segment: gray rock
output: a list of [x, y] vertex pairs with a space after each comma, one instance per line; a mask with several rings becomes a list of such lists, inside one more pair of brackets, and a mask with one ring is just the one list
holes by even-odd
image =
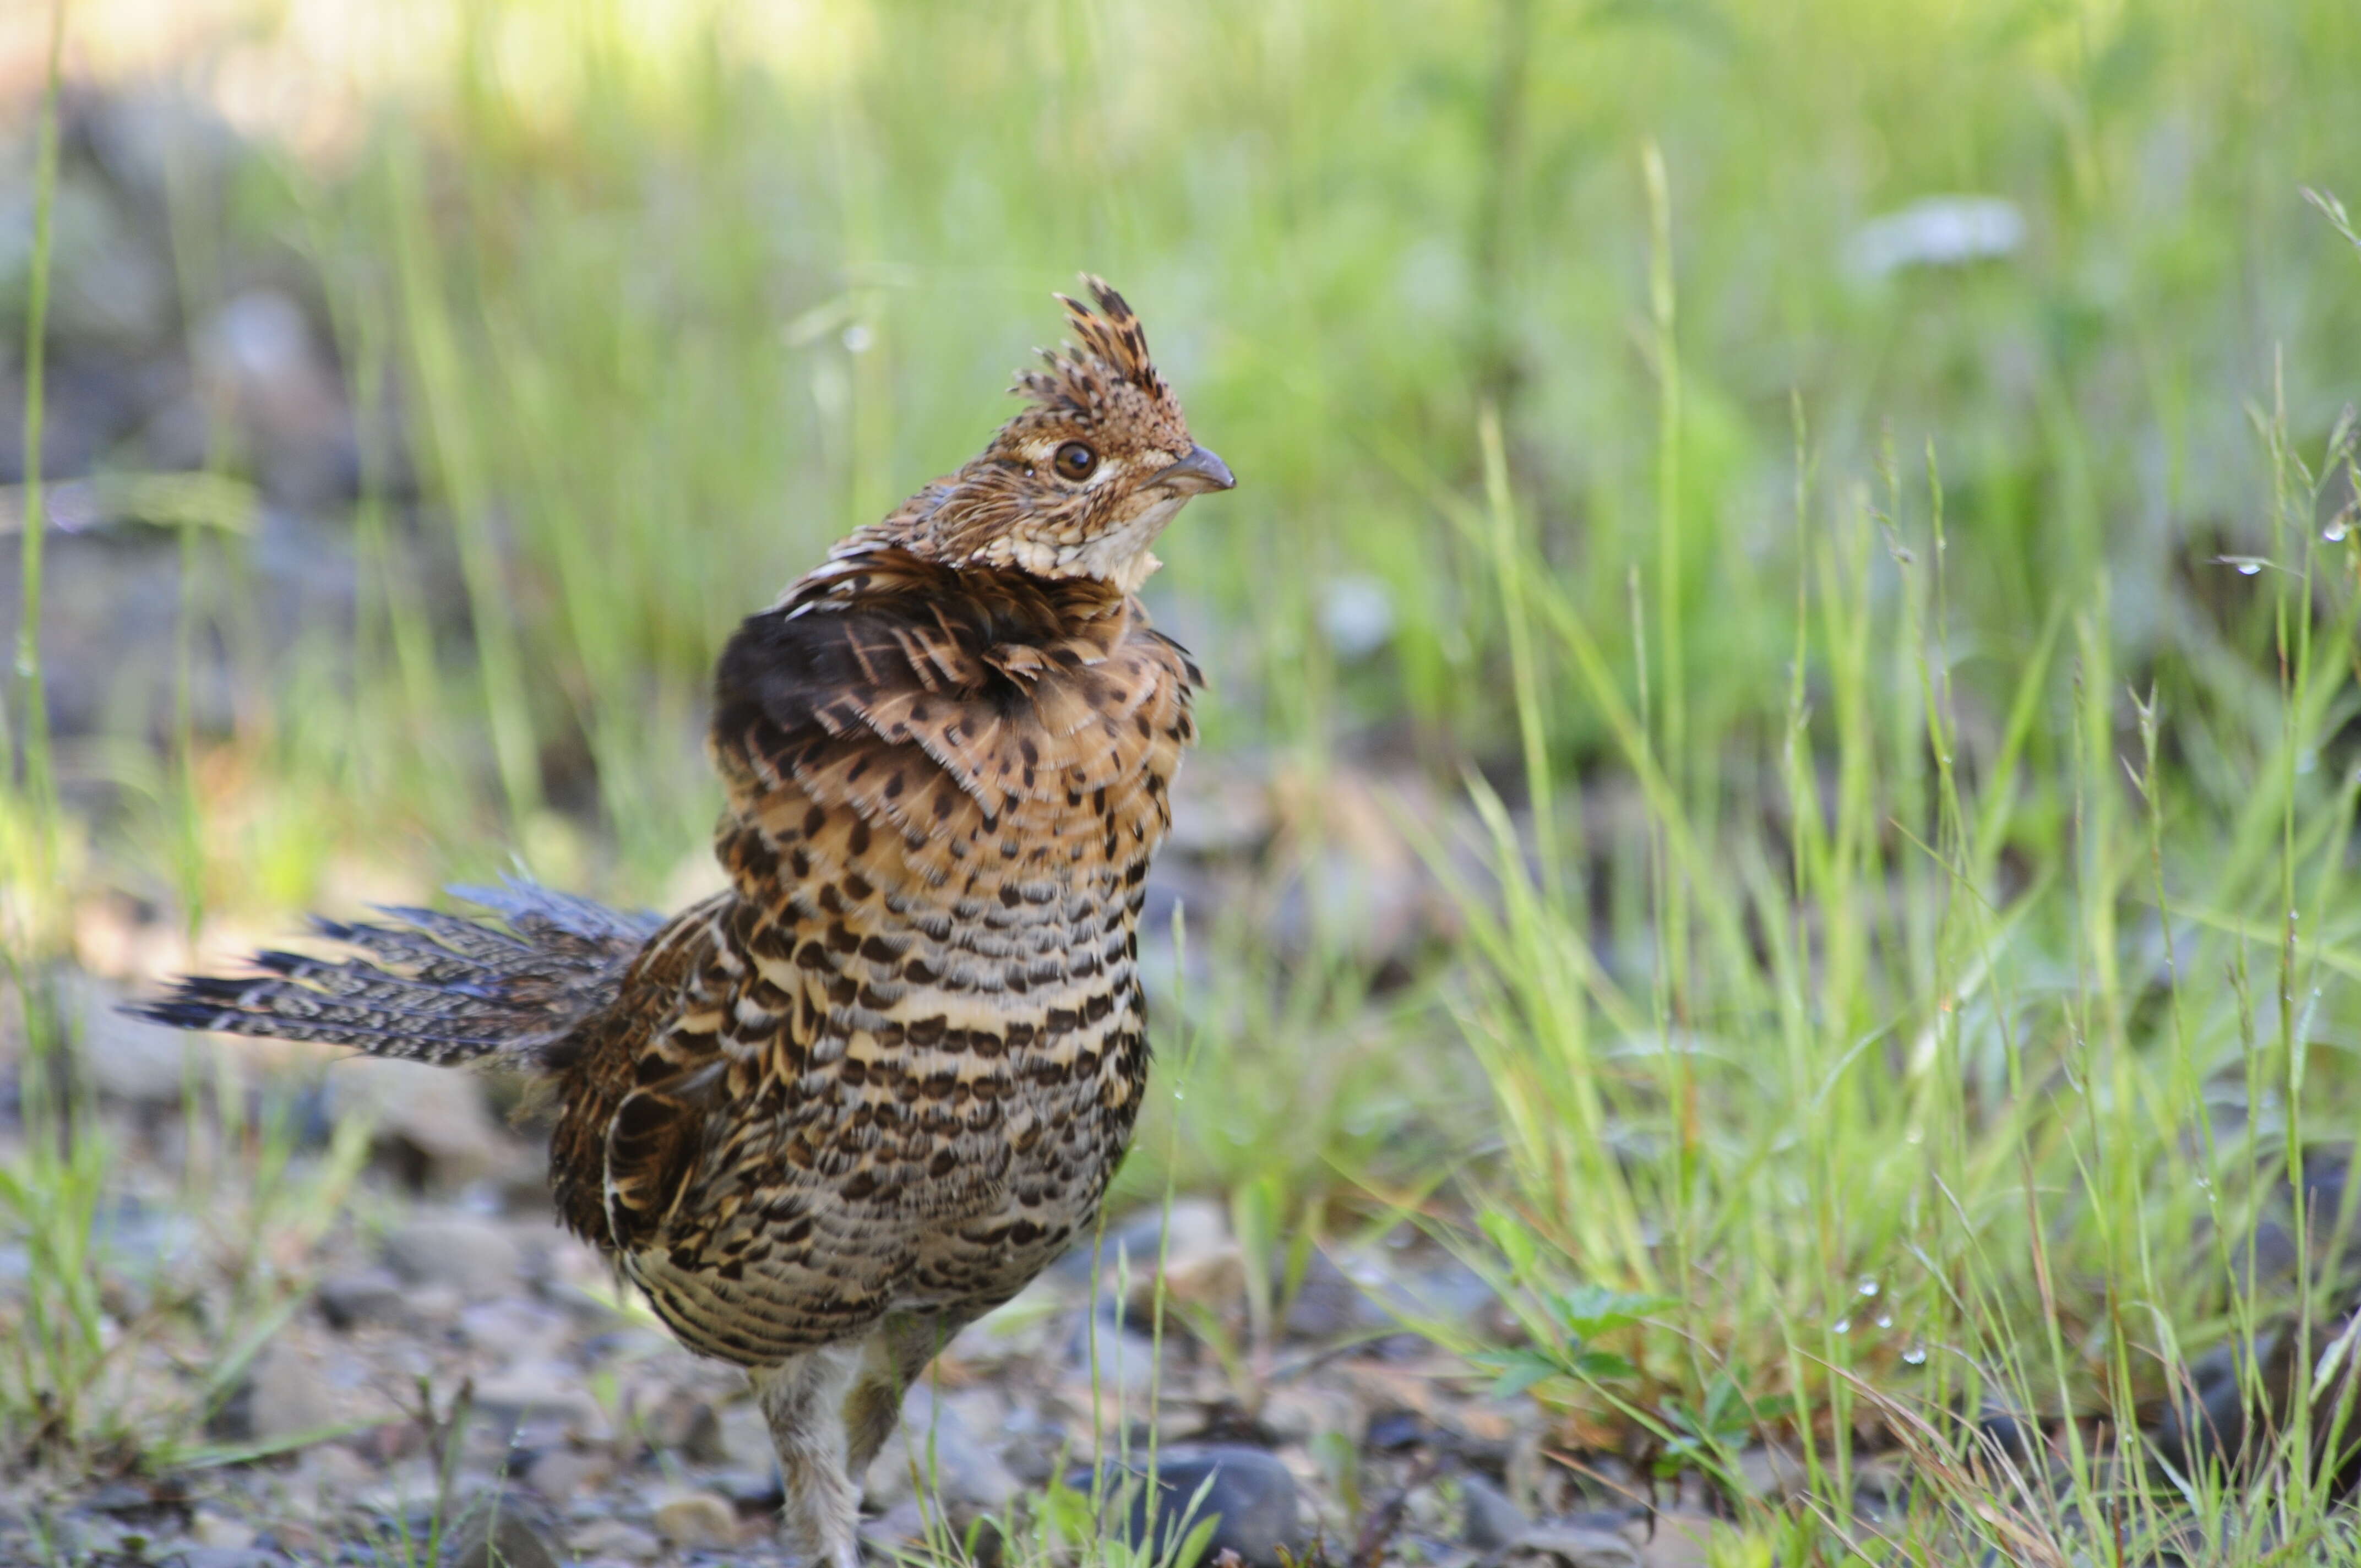
[[1459, 1482], [1465, 1514], [1462, 1539], [1466, 1545], [1486, 1552], [1499, 1551], [1524, 1534], [1532, 1524], [1527, 1516], [1506, 1494], [1479, 1475], [1465, 1474]]
[[500, 1126], [485, 1102], [483, 1081], [476, 1076], [423, 1063], [367, 1059], [340, 1064], [328, 1080], [336, 1107], [373, 1118], [377, 1144], [421, 1169], [434, 1187], [445, 1189], [497, 1175], [520, 1158], [521, 1145]]
[[601, 1486], [614, 1474], [613, 1457], [603, 1452], [556, 1448], [533, 1458], [524, 1475], [528, 1485], [543, 1497], [562, 1503]]
[[1326, 1341], [1350, 1336], [1384, 1332], [1397, 1326], [1395, 1320], [1368, 1292], [1383, 1282], [1382, 1271], [1374, 1271], [1367, 1279], [1358, 1279], [1323, 1249], [1313, 1252], [1295, 1296], [1286, 1306], [1282, 1328], [1290, 1336]]
[[1071, 1435], [1063, 1425], [1047, 1418], [1030, 1406], [1016, 1404], [1000, 1426], [1000, 1451], [1004, 1462], [1024, 1485], [1037, 1487], [1046, 1484], [1070, 1453]]
[[699, 1399], [692, 1406], [683, 1436], [678, 1447], [684, 1460], [697, 1465], [724, 1465], [730, 1462], [731, 1455], [718, 1411], [710, 1402]]
[[1800, 1454], [1782, 1444], [1757, 1444], [1739, 1455], [1739, 1471], [1752, 1496], [1773, 1503], [1783, 1502], [1801, 1492], [1809, 1482], [1808, 1469]]
[[472, 1299], [488, 1299], [515, 1291], [519, 1281], [518, 1246], [508, 1228], [493, 1221], [462, 1214], [412, 1219], [386, 1238], [385, 1252], [388, 1262], [402, 1278], [413, 1284], [445, 1284]]
[[565, 1315], [555, 1310], [520, 1296], [475, 1303], [461, 1310], [457, 1324], [462, 1338], [475, 1348], [503, 1353], [511, 1358], [541, 1357], [555, 1354], [566, 1338], [570, 1326]]
[[201, 1036], [136, 1017], [119, 1011], [131, 995], [93, 977], [73, 973], [66, 979], [67, 1002], [80, 1015], [81, 1058], [93, 1089], [112, 1102], [148, 1108], [180, 1107], [191, 1085], [207, 1083], [216, 1067]]
[[516, 1507], [504, 1502], [500, 1508], [478, 1508], [462, 1521], [451, 1542], [448, 1560], [452, 1568], [560, 1568], [558, 1552], [541, 1530]]
[[1488, 1560], [1494, 1568], [1642, 1568], [1642, 1559], [1638, 1549], [1620, 1532], [1602, 1529], [1545, 1523], [1529, 1528]]
[[[1268, 840], [1276, 826], [1268, 764], [1257, 766], [1234, 756], [1194, 759], [1176, 778], [1171, 790], [1172, 827], [1165, 847], [1168, 857], [1202, 859], [1248, 854]], [[1191, 899], [1191, 908], [1203, 908]]]
[[[69, 168], [59, 181], [52, 214], [52, 276], [55, 280], [49, 327], [60, 346], [129, 355], [151, 347], [170, 329], [174, 291], [171, 271], [134, 215], [102, 185]], [[21, 288], [24, 253], [8, 244], [0, 257], [0, 287]]]
[[473, 1400], [478, 1414], [498, 1430], [508, 1433], [531, 1423], [553, 1422], [574, 1433], [596, 1433], [604, 1427], [604, 1416], [572, 1367], [550, 1362], [525, 1362], [476, 1382]]
[[371, 1267], [323, 1280], [316, 1288], [315, 1298], [323, 1316], [334, 1329], [347, 1332], [361, 1326], [401, 1323], [407, 1318], [407, 1297], [402, 1283], [389, 1268]]
[[1405, 1249], [1367, 1245], [1315, 1255], [1297, 1298], [1289, 1306], [1284, 1324], [1290, 1333], [1308, 1338], [1332, 1339], [1396, 1331], [1416, 1331], [1420, 1323], [1490, 1324], [1499, 1316], [1499, 1295], [1482, 1276], [1455, 1257], [1422, 1247]]
[[1419, 1412], [1406, 1408], [1393, 1407], [1372, 1412], [1364, 1431], [1361, 1447], [1367, 1452], [1383, 1453], [1405, 1452], [1431, 1441], [1434, 1431]]
[[1001, 1458], [983, 1442], [949, 1399], [939, 1400], [922, 1385], [909, 1390], [898, 1425], [868, 1471], [866, 1497], [882, 1510], [912, 1495], [914, 1470], [921, 1485], [930, 1490], [956, 1521], [1005, 1507], [1020, 1488], [1020, 1484]]
[[[88, 532], [54, 532], [44, 567], [45, 644], [51, 721], [58, 736], [135, 732], [170, 733], [184, 673], [190, 716], [201, 733], [226, 729], [239, 712], [240, 670], [225, 648], [203, 638], [186, 657], [176, 657], [173, 640], [181, 592], [177, 530], [115, 528], [112, 517], [97, 519]], [[301, 639], [349, 621], [354, 583], [349, 540], [313, 522], [266, 507], [247, 532], [254, 579], [247, 621], [256, 658], [284, 658]], [[14, 639], [20, 591], [15, 550], [0, 551], [0, 646]]]
[[1293, 1299], [1288, 1304], [1282, 1327], [1298, 1339], [1342, 1339], [1349, 1334], [1382, 1334], [1393, 1326], [1393, 1315], [1369, 1298], [1369, 1292], [1324, 1252], [1313, 1252]]
[[221, 186], [250, 156], [242, 137], [204, 97], [158, 82], [134, 91], [88, 93], [63, 106], [75, 138], [83, 143], [109, 183], [139, 208], [160, 213], [175, 189], [190, 199], [217, 197]]
[[1168, 1321], [1160, 1370], [1157, 1338], [1150, 1332], [1127, 1321], [1118, 1330], [1111, 1311], [1102, 1311], [1094, 1327], [1087, 1317], [1076, 1324], [1068, 1347], [1067, 1362], [1071, 1375], [1080, 1380], [1094, 1377], [1101, 1390], [1121, 1389], [1127, 1394], [1145, 1394], [1153, 1386], [1172, 1389], [1180, 1384], [1175, 1354], [1179, 1325]]
[[1159, 1250], [1168, 1247], [1171, 1255], [1179, 1257], [1220, 1247], [1230, 1241], [1226, 1213], [1220, 1204], [1202, 1198], [1176, 1199], [1168, 1211], [1160, 1207], [1144, 1208], [1108, 1226], [1094, 1253], [1089, 1235], [1060, 1258], [1053, 1272], [1076, 1285], [1087, 1287], [1096, 1267], [1106, 1270], [1111, 1280], [1120, 1259], [1127, 1259], [1128, 1276], [1135, 1282], [1152, 1277]]
[[1246, 1285], [1245, 1256], [1231, 1238], [1224, 1207], [1205, 1199], [1179, 1199], [1166, 1210], [1151, 1210], [1133, 1218], [1108, 1237], [1100, 1260], [1110, 1272], [1110, 1286], [1117, 1277], [1128, 1279], [1126, 1321], [1145, 1328], [1151, 1321], [1159, 1288], [1159, 1260], [1169, 1322], [1175, 1301], [1219, 1313], [1242, 1299]]
[[1300, 1379], [1267, 1387], [1257, 1419], [1264, 1436], [1257, 1438], [1277, 1448], [1303, 1447], [1328, 1434], [1348, 1434], [1361, 1419], [1364, 1403], [1346, 1389], [1312, 1379]]
[[[1235, 1445], [1175, 1445], [1159, 1453], [1154, 1485], [1148, 1485], [1144, 1453], [1130, 1466], [1105, 1465], [1103, 1479], [1112, 1498], [1129, 1493], [1127, 1510], [1118, 1526], [1134, 1547], [1153, 1541], [1159, 1556], [1206, 1519], [1216, 1520], [1202, 1562], [1233, 1551], [1250, 1568], [1279, 1568], [1282, 1547], [1291, 1553], [1301, 1551], [1303, 1537], [1296, 1484], [1286, 1465], [1267, 1452]], [[1069, 1478], [1069, 1486], [1082, 1490], [1093, 1485], [1093, 1473], [1086, 1469]], [[1178, 1563], [1175, 1568], [1195, 1568], [1195, 1563]]]
[[1700, 1513], [1675, 1508], [1657, 1513], [1640, 1554], [1644, 1568], [1710, 1568], [1713, 1563], [1744, 1556], [1742, 1551], [1734, 1551], [1742, 1537], [1732, 1524]]
[[713, 1463], [726, 1464], [741, 1469], [768, 1473], [775, 1468], [775, 1449], [766, 1419], [759, 1408], [750, 1400], [724, 1405], [716, 1412], [720, 1457]]
[[283, 1339], [265, 1345], [250, 1364], [241, 1382], [207, 1425], [210, 1434], [222, 1441], [270, 1442], [321, 1432], [335, 1426], [345, 1413], [333, 1386], [314, 1360]]
[[280, 290], [248, 288], [228, 300], [194, 335], [195, 364], [201, 380], [214, 389], [217, 399], [234, 407], [267, 488], [276, 499], [305, 509], [320, 507], [349, 492], [357, 459], [341, 385], [302, 304]]
[[663, 1545], [653, 1534], [619, 1519], [609, 1518], [593, 1520], [572, 1530], [566, 1537], [569, 1551], [583, 1557], [622, 1559], [634, 1562], [651, 1561], [662, 1554]]

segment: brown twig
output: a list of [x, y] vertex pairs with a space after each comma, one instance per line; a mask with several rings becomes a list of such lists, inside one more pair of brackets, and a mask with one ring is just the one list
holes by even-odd
[[1411, 1493], [1433, 1479], [1440, 1466], [1440, 1457], [1431, 1449], [1415, 1461], [1408, 1475], [1371, 1511], [1356, 1540], [1348, 1563], [1350, 1568], [1378, 1568], [1386, 1548], [1401, 1528]]

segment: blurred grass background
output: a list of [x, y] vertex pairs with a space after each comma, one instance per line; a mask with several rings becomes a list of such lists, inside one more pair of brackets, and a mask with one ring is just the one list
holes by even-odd
[[[2128, 657], [2206, 658], [2220, 642], [2218, 554], [2264, 554], [2267, 464], [2246, 411], [2284, 398], [2292, 434], [2318, 443], [2341, 403], [2359, 320], [2346, 250], [2298, 194], [2352, 164], [2361, 118], [2341, 82], [2361, 24], [2339, 5], [1415, 6], [637, 6], [514, 3], [484, 7], [263, 6], [170, 60], [181, 80], [269, 141], [214, 203], [186, 196], [178, 287], [196, 321], [248, 279], [221, 276], [228, 222], [323, 295], [360, 420], [358, 549], [376, 548], [389, 495], [456, 557], [468, 610], [423, 604], [397, 564], [368, 563], [351, 701], [311, 704], [280, 766], [350, 766], [374, 810], [462, 843], [513, 840], [550, 798], [544, 751], [587, 751], [595, 795], [559, 802], [616, 844], [624, 880], [653, 892], [710, 799], [691, 734], [710, 657], [738, 615], [837, 537], [972, 450], [1003, 412], [989, 392], [1051, 327], [1041, 296], [1086, 264], [1137, 294], [1195, 421], [1253, 482], [1173, 535], [1159, 586], [1223, 674], [1211, 738], [1319, 751], [1354, 729], [1392, 723], [1479, 753], [1508, 734], [1499, 620], [1443, 499], [1479, 490], [1478, 411], [1495, 405], [1536, 548], [1619, 665], [1631, 663], [1633, 573], [1683, 770], [1710, 777], [1784, 711], [1796, 554], [1791, 399], [1832, 490], [1938, 438], [1956, 543], [1949, 576], [1963, 678], [1979, 696], [2106, 572]], [[1999, 196], [2023, 215], [2022, 245], [1995, 264], [1865, 271], [1847, 247], [1866, 223], [1925, 197]], [[1396, 624], [1380, 659], [1343, 661], [1320, 631], [1323, 592], [1345, 576], [1383, 583]], [[1649, 148], [1662, 159], [1668, 324], [1653, 310]], [[1596, 756], [1605, 732], [1576, 707], [1557, 744]], [[215, 623], [241, 611], [226, 589], [192, 607]], [[110, 14], [93, 2], [75, 29], [104, 41]]]
[[[1213, 674], [1207, 758], [1303, 778], [1414, 774], [1468, 805], [1447, 822], [1399, 807], [1400, 828], [1463, 883], [1455, 943], [1376, 976], [1329, 948], [1274, 963], [1247, 911], [1201, 939], [1226, 954], [1196, 985], [1186, 1139], [1150, 1135], [1128, 1180], [1151, 1194], [1175, 1156], [1189, 1184], [1221, 1189], [1248, 1233], [1391, 1199], [1460, 1238], [1522, 1321], [1531, 1354], [1500, 1374], [1709, 1469], [1764, 1420], [1784, 1421], [1848, 1497], [1850, 1442], [1884, 1399], [1999, 1394], [2059, 1421], [2077, 1492], [2012, 1505], [2067, 1538], [2119, 1481], [2070, 1413], [2111, 1412], [2116, 1431], [2161, 1410], [2195, 1351], [2243, 1344], [2233, 1385], [2268, 1404], [2268, 1342], [2334, 1384], [2340, 1246], [2312, 1258], [2317, 1193], [2279, 1175], [2348, 1139], [2361, 1106], [2361, 905], [2350, 887], [2356, 736], [2350, 430], [2361, 259], [2305, 190], [2361, 192], [2361, 11], [2340, 0], [140, 5], [84, 0], [67, 35], [69, 130], [78, 84], [160, 78], [241, 138], [165, 134], [154, 159], [170, 233], [170, 320], [192, 338], [258, 283], [288, 292], [325, 326], [349, 415], [349, 471], [320, 501], [288, 495], [232, 384], [211, 392], [202, 465], [148, 509], [181, 540], [168, 674], [60, 749], [61, 861], [12, 853], [18, 961], [72, 929], [93, 886], [126, 891], [193, 930], [225, 914], [240, 931], [325, 895], [531, 870], [623, 901], [664, 902], [694, 873], [716, 797], [697, 742], [709, 660], [741, 618], [856, 526], [956, 463], [1005, 414], [994, 395], [1079, 268], [1128, 292], [1235, 494], [1191, 509], [1150, 587], [1158, 617]], [[2312, 1405], [2248, 1475], [2165, 1486], [2133, 1509], [2153, 1536], [2205, 1515], [2325, 1502], [2339, 1465], [2316, 1462]], [[266, 638], [272, 510], [310, 505], [354, 562], [350, 599]], [[60, 455], [61, 478], [152, 478], [151, 437]], [[1615, 1373], [1579, 1360], [1585, 1339], [1646, 1319], [1648, 1353]], [[2275, 1223], [2305, 1261], [2261, 1280], [2235, 1239]], [[9, 843], [48, 831], [43, 795], [21, 770], [7, 801]], [[73, 264], [75, 208], [61, 206], [60, 308], [108, 276]], [[28, 292], [29, 246], [0, 255], [11, 320]], [[22, 61], [48, 19], [12, 24], [0, 61]], [[9, 694], [12, 743], [27, 734], [26, 687]]]

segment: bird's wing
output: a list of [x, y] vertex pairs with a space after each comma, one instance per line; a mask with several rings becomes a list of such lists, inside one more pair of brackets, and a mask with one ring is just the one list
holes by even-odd
[[875, 830], [900, 834], [915, 868], [938, 882], [946, 880], [1014, 807], [1027, 801], [1078, 806], [1122, 779], [1168, 776], [1194, 734], [1190, 703], [1202, 676], [1179, 646], [1152, 630], [1134, 600], [1095, 581], [1048, 583], [1016, 573], [956, 571], [890, 548], [834, 562], [798, 586], [778, 608], [748, 620], [720, 661], [713, 735], [725, 776], [737, 770], [749, 792], [793, 789], [825, 811], [853, 813]]

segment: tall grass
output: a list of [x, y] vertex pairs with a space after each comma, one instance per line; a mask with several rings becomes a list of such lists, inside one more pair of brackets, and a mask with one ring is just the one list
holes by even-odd
[[[2337, 416], [2361, 343], [2361, 278], [2298, 190], [2361, 161], [2361, 11], [2339, 0], [1584, 6], [1064, 0], [1009, 7], [461, 4], [373, 8], [298, 0], [186, 68], [263, 139], [236, 204], [236, 238], [302, 258], [332, 324], [360, 450], [355, 626], [324, 628], [265, 693], [270, 723], [191, 740], [181, 861], [102, 840], [98, 874], [231, 906], [304, 898], [337, 853], [399, 864], [420, 882], [521, 857], [543, 876], [651, 900], [699, 855], [713, 801], [695, 731], [719, 641], [832, 540], [972, 451], [1001, 413], [989, 392], [1055, 322], [1043, 295], [1087, 266], [1130, 292], [1203, 438], [1244, 481], [1172, 532], [1151, 605], [1208, 663], [1208, 747], [1264, 750], [1312, 776], [1382, 744], [1476, 790], [1498, 874], [1467, 893], [1465, 951], [1378, 1014], [1341, 953], [1276, 974], [1252, 930], [1218, 931], [1191, 1105], [1144, 1138], [1137, 1191], [1170, 1174], [1229, 1187], [1256, 1232], [1318, 1213], [1338, 1168], [1425, 1190], [1461, 1036], [1486, 1072], [1495, 1138], [1465, 1166], [1485, 1260], [1532, 1341], [1499, 1375], [1578, 1419], [1607, 1412], [1671, 1458], [1719, 1471], [1764, 1428], [1803, 1443], [1831, 1540], [1850, 1530], [1858, 1433], [1875, 1428], [1967, 1475], [1951, 1418], [1992, 1403], [2053, 1417], [2070, 1489], [2007, 1488], [1999, 1456], [1978, 1459], [2004, 1550], [2045, 1551], [2105, 1516], [2133, 1540], [2186, 1516], [2321, 1538], [2308, 1408], [2259, 1469], [2166, 1476], [2118, 1463], [2125, 1424], [2174, 1400], [2192, 1357], [2229, 1344], [2259, 1401], [2267, 1343], [2317, 1368], [2340, 1332], [2298, 1168], [2354, 1116], [2354, 540], [2321, 534], [2352, 482]], [[2012, 255], [1869, 275], [1847, 243], [1865, 219], [1954, 192], [2004, 196], [2026, 221]], [[1374, 654], [1333, 641], [1320, 611], [1345, 577], [1383, 584], [1393, 633]], [[2306, 1241], [2289, 1281], [2257, 1283], [2246, 1247], [2265, 1217]], [[213, 618], [251, 616], [231, 538]], [[272, 71], [304, 93], [230, 91]]]
[[[2353, 1548], [2326, 1508], [2351, 1460], [2349, 1189], [2315, 1172], [2351, 1151], [2360, 905], [2351, 881], [2361, 554], [2334, 513], [2352, 478], [2349, 422], [2310, 464], [2269, 417], [2271, 565], [2246, 576], [2242, 641], [2277, 678], [2166, 656], [2125, 682], [2110, 576], [2101, 572], [1973, 722], [1960, 694], [1945, 578], [1957, 552], [1931, 459], [1926, 488], [1798, 499], [1805, 545], [1789, 719], [1777, 753], [1740, 759], [1720, 796], [1675, 782], [1666, 717], [1651, 726], [1581, 611], [1510, 529], [1495, 529], [1499, 591], [1549, 636], [1516, 684], [1529, 713], [1554, 676], [1608, 719], [1646, 797], [1654, 923], [1594, 922], [1595, 887], [1570, 900], [1533, 878], [1507, 811], [1490, 805], [1507, 900], [1477, 918], [1471, 948], [1483, 979], [1463, 1016], [1497, 1092], [1507, 1156], [1479, 1212], [1482, 1251], [1535, 1349], [1494, 1360], [1508, 1378], [1573, 1415], [1632, 1422], [1644, 1451], [1701, 1464], [1743, 1496], [1735, 1453], [1769, 1435], [1799, 1443], [1813, 1480], [1802, 1512], [1822, 1554], [1885, 1540], [1940, 1556], [1963, 1530], [2022, 1561], [2128, 1560], [2197, 1532], [2209, 1563]], [[2192, 1358], [2232, 1346], [2252, 1446], [2159, 1456], [2133, 1435], [2193, 1393]], [[1868, 1431], [1920, 1462], [1922, 1508], [1872, 1523], [1856, 1513], [1856, 1445]], [[2050, 1485], [2048, 1458], [1987, 1452], [1963, 1425], [1993, 1405], [2050, 1423], [2066, 1484]], [[2292, 1238], [2291, 1260], [2256, 1261], [2264, 1225]], [[2062, 766], [2027, 766], [2031, 739], [2047, 728]], [[2295, 1370], [2292, 1398], [2258, 1371], [2276, 1354]], [[1569, 863], [1598, 863], [1576, 828]]]
[[[291, 158], [248, 210], [320, 263], [357, 403], [397, 385], [427, 535], [455, 563], [459, 602], [430, 605], [392, 576], [369, 612], [401, 671], [337, 715], [352, 751], [431, 747], [492, 812], [441, 850], [533, 839], [548, 790], [587, 773], [598, 825], [636, 887], [660, 883], [708, 807], [690, 735], [710, 656], [731, 623], [838, 536], [974, 449], [1007, 367], [1056, 329], [1041, 296], [1087, 265], [1132, 291], [1203, 435], [1247, 482], [1172, 534], [1158, 598], [1214, 657], [1213, 742], [1267, 739], [1316, 757], [1344, 726], [1402, 714], [1443, 745], [1489, 747], [1511, 724], [1482, 547], [1433, 523], [1429, 489], [1482, 485], [1481, 404], [1491, 398], [1537, 550], [1627, 680], [1649, 653], [1672, 775], [1715, 783], [1725, 741], [1776, 732], [1794, 627], [1787, 531], [1762, 525], [1784, 460], [1790, 394], [1810, 410], [1834, 472], [1873, 469], [1883, 424], [1904, 453], [1941, 433], [1958, 542], [1950, 606], [1965, 648], [2015, 653], [2103, 564], [2116, 575], [2132, 652], [2212, 637], [2178, 564], [2266, 545], [2241, 520], [2266, 475], [2236, 413], [2285, 340], [2290, 430], [2317, 442], [2361, 317], [2296, 186], [2361, 148], [2361, 123], [2332, 65], [2361, 44], [2346, 7], [2309, 0], [2251, 8], [2202, 0], [2000, 18], [1938, 5], [1592, 11], [1476, 1], [1369, 17], [1359, 6], [1090, 4], [964, 13], [863, 2], [788, 13], [514, 4], [427, 13], [405, 67], [426, 138], [366, 134], [328, 164]], [[2015, 259], [1867, 279], [1848, 266], [1848, 231], [1911, 198], [1961, 189], [2015, 200], [2029, 232]], [[1373, 576], [1393, 596], [1397, 636], [1377, 661], [1340, 662], [1316, 619], [1329, 580]], [[281, 65], [368, 73], [290, 21]], [[1612, 738], [1576, 710], [1552, 740], [1568, 760], [1603, 756]], [[403, 820], [416, 797], [404, 777], [383, 804]]]

